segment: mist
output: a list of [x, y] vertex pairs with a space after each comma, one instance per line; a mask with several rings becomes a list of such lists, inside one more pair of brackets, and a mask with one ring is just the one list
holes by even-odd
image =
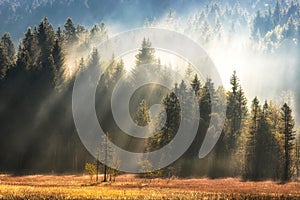
[[[82, 71], [87, 70], [94, 51], [110, 38], [130, 30], [143, 27], [165, 29], [180, 33], [198, 43], [207, 53], [217, 68], [226, 91], [222, 91], [225, 99], [225, 92], [231, 90], [229, 80], [235, 70], [247, 99], [249, 108], [253, 98], [257, 96], [261, 102], [268, 100], [280, 107], [286, 102], [290, 105], [299, 124], [299, 67], [299, 43], [297, 39], [287, 39], [282, 35], [286, 29], [286, 23], [278, 24], [275, 28], [260, 36], [253, 36], [253, 21], [256, 15], [254, 11], [258, 8], [262, 9], [265, 14], [269, 6], [261, 5], [255, 8], [243, 7], [237, 3], [232, 5], [209, 3], [194, 3], [181, 7], [184, 1], [171, 5], [167, 3], [157, 12], [152, 5], [140, 10], [127, 4], [126, 11], [118, 15], [115, 10], [111, 15], [100, 15], [95, 18], [83, 19], [78, 21], [73, 19], [76, 30], [76, 42], [64, 44], [64, 65], [61, 71], [62, 79], [57, 82], [50, 72], [40, 72], [33, 68], [34, 75], [29, 75], [26, 70], [20, 72], [11, 67], [8, 71], [7, 82], [1, 87], [4, 98], [0, 105], [0, 111], [8, 114], [1, 117], [5, 124], [2, 136], [11, 142], [2, 141], [4, 150], [12, 148], [13, 159], [7, 154], [0, 155], [3, 161], [1, 170], [8, 168], [14, 170], [34, 168], [38, 170], [62, 172], [71, 170], [79, 171], [87, 160], [92, 160], [91, 152], [87, 152], [78, 137], [72, 116], [72, 89], [76, 75]], [[124, 41], [120, 49], [134, 44], [136, 48], [120, 55], [118, 49], [114, 53], [108, 46], [106, 50], [99, 52], [101, 71], [97, 92], [97, 116], [105, 131], [112, 133], [110, 137], [116, 144], [125, 149], [135, 152], [145, 152], [146, 141], [129, 138], [116, 123], [110, 110], [110, 103], [111, 93], [116, 80], [112, 79], [117, 64], [124, 61], [124, 72], [128, 78], [134, 75], [136, 57], [145, 35], [140, 35], [133, 40]], [[168, 77], [160, 71], [155, 71], [155, 79], [171, 79], [170, 83], [171, 87], [175, 87], [175, 82], [179, 85], [182, 79], [187, 79], [186, 85], [190, 83], [196, 71], [189, 72], [194, 64], [181, 55], [176, 54], [167, 49], [155, 49], [155, 58], [164, 70], [179, 74], [178, 77]], [[164, 99], [174, 88], [155, 91], [156, 87], [145, 87], [135, 93], [129, 106], [131, 117], [140, 103], [145, 98], [150, 111], [151, 120], [155, 121], [152, 106], [161, 103]], [[200, 138], [193, 146], [193, 154], [199, 150], [201, 138], [206, 129], [206, 123], [202, 126], [199, 132]], [[206, 170], [213, 164], [215, 156], [212, 155], [200, 164], [208, 160]], [[203, 87], [209, 77], [199, 74], [199, 78]], [[51, 20], [51, 15], [49, 19], [55, 28], [61, 25], [62, 21]], [[158, 41], [152, 38], [148, 38], [155, 48]], [[198, 163], [191, 163], [192, 167], [197, 171]], [[48, 73], [45, 77], [41, 76], [38, 80], [34, 79], [41, 74]], [[186, 54], [195, 54], [200, 53], [187, 50]], [[124, 14], [130, 16], [120, 20]], [[87, 1], [85, 7], [92, 7]], [[20, 113], [20, 120], [14, 116]], [[201, 60], [202, 65], [206, 65], [205, 60]], [[23, 91], [20, 95], [13, 91]], [[17, 126], [9, 126], [13, 121]], [[32, 91], [29, 96], [25, 91]], [[17, 83], [15, 77], [21, 78]], [[219, 83], [214, 87], [218, 90]], [[39, 147], [33, 147], [37, 142]], [[23, 78], [22, 73], [28, 74]], [[67, 151], [63, 148], [66, 144]], [[126, 123], [128, 119], [122, 119]], [[223, 165], [225, 161], [219, 161]], [[51, 126], [52, 122], [56, 127]], [[143, 75], [138, 78], [143, 79]]]
[[[241, 6], [236, 9], [241, 18], [236, 18], [235, 15], [225, 15], [226, 6], [222, 4], [216, 4], [212, 3], [204, 5], [217, 5], [216, 13], [212, 15], [207, 15], [207, 7], [203, 5], [195, 8], [186, 7], [185, 10], [177, 8], [171, 8], [163, 14], [156, 16], [154, 14], [144, 19], [144, 23], [130, 27], [151, 27], [162, 28], [175, 31], [183, 34], [197, 42], [208, 54], [218, 69], [224, 85], [227, 90], [230, 89], [229, 80], [230, 76], [234, 70], [236, 70], [242, 86], [249, 101], [256, 96], [262, 101], [267, 100], [272, 100], [276, 103], [280, 104], [285, 100], [281, 98], [282, 94], [288, 92], [291, 99], [289, 101], [294, 111], [296, 109], [295, 100], [297, 89], [295, 86], [297, 69], [298, 62], [299, 49], [297, 45], [297, 41], [284, 40], [270, 45], [270, 38], [272, 34], [281, 34], [283, 30], [283, 26], [277, 28], [277, 32], [268, 32], [265, 37], [259, 40], [253, 40], [251, 34], [252, 24], [255, 14], [252, 10]], [[101, 41], [92, 40], [86, 49], [80, 48], [80, 53], [73, 47], [69, 49], [67, 56], [68, 69], [76, 69], [76, 64], [81, 57], [86, 58], [92, 48], [98, 46]], [[162, 64], [185, 73], [184, 72], [189, 63], [176, 56], [169, 53], [163, 53], [158, 50], [156, 55], [160, 60]], [[117, 20], [109, 19], [107, 25], [108, 37], [112, 37], [121, 32], [129, 30], [125, 23]], [[129, 52], [121, 57], [124, 61], [128, 73], [134, 64], [134, 56], [136, 52]], [[267, 10], [269, 3], [260, 7], [262, 11]], [[218, 19], [221, 27], [217, 27]], [[138, 41], [142, 41], [142, 38], [137, 38]], [[206, 21], [208, 26], [203, 25]], [[144, 10], [139, 12], [145, 12]], [[75, 70], [69, 70], [74, 72]]]

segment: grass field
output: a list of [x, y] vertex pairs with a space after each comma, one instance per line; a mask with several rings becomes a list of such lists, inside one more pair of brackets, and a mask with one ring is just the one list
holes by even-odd
[[137, 178], [132, 175], [123, 175], [116, 178], [116, 182], [110, 183], [105, 183], [91, 184], [89, 176], [70, 175], [62, 176], [43, 175], [25, 176], [20, 176], [0, 175], [0, 199], [300, 199], [300, 183], [294, 182], [283, 184], [279, 184], [271, 181], [257, 182], [244, 182], [237, 179], [230, 178], [224, 179], [171, 179], [173, 180], [165, 179], [143, 179]]

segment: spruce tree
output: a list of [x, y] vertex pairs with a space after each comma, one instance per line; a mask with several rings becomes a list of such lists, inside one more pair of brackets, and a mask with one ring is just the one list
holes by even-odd
[[194, 91], [196, 96], [198, 97], [200, 96], [201, 82], [198, 78], [197, 74], [195, 74], [194, 78], [191, 83], [192, 88]]
[[53, 49], [52, 55], [53, 57], [54, 66], [55, 74], [55, 83], [56, 87], [62, 86], [62, 84], [64, 77], [63, 78], [64, 70], [64, 54], [61, 45], [61, 43], [58, 38], [57, 40], [56, 38], [55, 43]]
[[229, 91], [228, 94], [228, 103], [227, 107], [225, 127], [226, 131], [226, 135], [228, 146], [228, 148], [229, 152], [234, 151], [236, 147], [237, 143], [237, 140], [241, 133], [241, 128], [242, 130], [247, 114], [247, 101], [244, 93], [240, 85], [239, 80], [236, 74], [236, 71], [234, 71], [233, 74], [230, 79], [231, 89], [230, 93]]
[[134, 119], [135, 123], [139, 126], [147, 126], [150, 122], [150, 114], [149, 109], [147, 105], [145, 100], [142, 100], [142, 101], [137, 109], [136, 114], [135, 112]]
[[63, 51], [61, 45], [61, 44], [57, 38], [55, 41], [54, 47], [53, 45], [53, 50], [52, 54], [53, 56], [55, 69], [58, 71], [63, 67], [64, 63], [64, 56]]
[[62, 31], [60, 26], [59, 26], [56, 31], [55, 35], [55, 39], [58, 40], [58, 41], [61, 45], [62, 46], [65, 39], [64, 34]]
[[119, 79], [125, 74], [124, 63], [122, 59], [120, 61], [116, 63], [116, 65], [113, 70], [112, 77], [113, 84], [116, 84]]
[[1, 38], [1, 43], [6, 52], [8, 58], [10, 63], [14, 63], [15, 57], [15, 50], [14, 45], [12, 41], [11, 37], [9, 33], [4, 33]]
[[31, 58], [28, 51], [23, 49], [22, 50], [22, 45], [20, 44], [18, 48], [17, 58], [16, 65], [17, 68], [22, 68], [27, 70], [31, 67], [29, 67], [31, 62]]
[[199, 104], [200, 113], [200, 117], [206, 125], [209, 124], [210, 120], [211, 110], [213, 100], [215, 97], [215, 93], [213, 84], [211, 81], [211, 79], [207, 79], [206, 83], [205, 84], [202, 89], [201, 94], [201, 98]]
[[259, 179], [276, 179], [278, 170], [280, 167], [279, 161], [281, 156], [280, 151], [280, 144], [275, 135], [272, 131], [271, 124], [272, 126], [272, 121], [271, 115], [272, 115], [270, 107], [266, 101], [263, 106], [261, 114], [259, 118], [256, 141], [257, 139], [256, 150], [255, 154], [257, 165], [257, 172], [258, 170], [257, 177]]
[[256, 156], [257, 148], [257, 138], [259, 122], [260, 117], [261, 113], [261, 108], [258, 101], [257, 97], [255, 97], [252, 102], [251, 108], [250, 123], [249, 132], [249, 136], [247, 141], [246, 152], [245, 172], [245, 178], [248, 179], [252, 179], [256, 180], [257, 178], [257, 160]]
[[54, 44], [54, 31], [52, 25], [49, 23], [47, 18], [44, 18], [39, 25], [38, 30], [38, 44], [40, 49], [40, 53], [39, 55], [37, 64], [39, 68], [47, 68], [51, 70], [52, 70], [53, 66], [53, 61], [52, 52]]
[[6, 74], [6, 72], [8, 69], [9, 65], [9, 61], [8, 57], [6, 53], [6, 51], [2, 44], [0, 44], [0, 79], [4, 78]]
[[[29, 68], [29, 67], [34, 65], [36, 54], [36, 45], [34, 40], [34, 36], [32, 32], [31, 33], [31, 28], [28, 28], [26, 34], [25, 32], [25, 36], [22, 41], [22, 47], [19, 51], [18, 49], [18, 59], [22, 59], [21, 58], [28, 54], [28, 63], [27, 63], [25, 68]], [[23, 56], [22, 55], [23, 53]]]
[[[149, 140], [149, 145], [151, 149], [158, 149], [167, 144], [168, 144], [175, 135], [178, 128], [180, 124], [180, 119], [181, 115], [180, 110], [180, 104], [178, 99], [174, 91], [170, 92], [172, 93], [166, 95], [166, 96], [163, 100], [162, 104], [165, 110], [165, 112], [160, 113], [160, 118], [159, 116], [158, 122], [161, 122], [161, 119], [165, 117], [166, 121], [162, 129], [163, 130], [155, 130], [159, 132], [155, 136]], [[174, 90], [178, 92], [178, 89], [176, 89], [177, 85], [176, 85]]]
[[[140, 80], [144, 80], [153, 79], [154, 72], [155, 73], [159, 73], [160, 67], [154, 67], [158, 65], [157, 60], [155, 57], [155, 51], [152, 47], [151, 43], [149, 39], [144, 38], [141, 47], [138, 51], [137, 55], [135, 56], [136, 60], [135, 61], [135, 65], [132, 70], [132, 76], [131, 81], [133, 82], [137, 82]], [[150, 65], [152, 66], [147, 66]]]
[[294, 120], [292, 116], [292, 111], [290, 107], [285, 103], [282, 107], [281, 110], [282, 110], [281, 117], [283, 118], [281, 118], [283, 125], [282, 129], [282, 133], [284, 137], [284, 171], [282, 180], [284, 181], [288, 181], [291, 179], [292, 175], [292, 164], [293, 160], [292, 153], [294, 145], [295, 136], [294, 125], [295, 125]]
[[65, 24], [64, 25], [64, 32], [66, 39], [67, 44], [71, 44], [77, 40], [76, 31], [76, 29], [71, 18], [68, 18]]
[[156, 64], [157, 61], [154, 54], [155, 54], [155, 51], [153, 47], [152, 49], [152, 45], [149, 39], [144, 38], [142, 44], [141, 49], [140, 47], [138, 54], [134, 57], [136, 57], [136, 63], [135, 61], [136, 66], [142, 65], [145, 64]]

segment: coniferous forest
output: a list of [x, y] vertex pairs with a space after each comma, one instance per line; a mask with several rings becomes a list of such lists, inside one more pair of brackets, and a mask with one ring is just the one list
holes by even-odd
[[[94, 45], [110, 38], [110, 23], [99, 22], [89, 27], [80, 24], [71, 18], [65, 19], [64, 25], [52, 24], [51, 18], [43, 17], [40, 22], [25, 29], [21, 38], [13, 38], [9, 32], [4, 32], [1, 37], [0, 50], [0, 172], [17, 174], [53, 173], [57, 174], [70, 173], [83, 173], [87, 164], [100, 165], [87, 151], [80, 140], [75, 127], [72, 112], [72, 93], [76, 73], [92, 67], [100, 67], [102, 62], [110, 62], [109, 67], [101, 74], [96, 93], [96, 111], [99, 122], [107, 134], [110, 140], [124, 149], [134, 152], [144, 152], [156, 150], [169, 143], [177, 133], [181, 116], [180, 100], [183, 104], [190, 105], [191, 94], [196, 94], [197, 106], [189, 109], [200, 110], [199, 126], [196, 136], [191, 145], [182, 157], [167, 167], [147, 175], [155, 177], [208, 177], [212, 178], [229, 177], [241, 177], [246, 180], [275, 180], [288, 181], [298, 179], [300, 171], [299, 148], [300, 137], [297, 131], [300, 109], [299, 76], [300, 68], [299, 55], [292, 64], [284, 66], [284, 62], [276, 62], [281, 68], [275, 78], [282, 74], [282, 79], [277, 79], [275, 85], [282, 91], [291, 90], [292, 95], [288, 92], [275, 95], [269, 100], [259, 95], [269, 91], [259, 91], [259, 94], [249, 95], [246, 89], [250, 87], [239, 75], [241, 68], [226, 70], [226, 87], [216, 87], [210, 77], [200, 77], [188, 66], [176, 66], [160, 65], [162, 59], [152, 46], [151, 39], [139, 37], [140, 47], [134, 56], [134, 61], [130, 67], [126, 67], [124, 61], [111, 55], [111, 60], [103, 60]], [[209, 2], [195, 11], [191, 11], [190, 16], [185, 20], [177, 16], [175, 11], [170, 9], [162, 19], [150, 18], [145, 19], [144, 27], [163, 27], [189, 35], [210, 52], [216, 45], [227, 46], [235, 45], [238, 36], [246, 33], [247, 42], [241, 42], [245, 49], [251, 50], [250, 56], [257, 54], [276, 58], [298, 55], [300, 47], [300, 1], [289, 0], [263, 5], [254, 9], [246, 9], [239, 2], [231, 3]], [[151, 122], [150, 106], [159, 102], [165, 110], [166, 122], [155, 136], [145, 139], [139, 139], [126, 135], [115, 123], [110, 104], [114, 87], [122, 75], [128, 73], [126, 84], [130, 84], [137, 80], [151, 75], [152, 72], [138, 67], [148, 63], [160, 66], [154, 71], [163, 79], [173, 83], [173, 90], [168, 90], [155, 86], [146, 86], [136, 91], [130, 105], [131, 117], [138, 126], [145, 126]], [[211, 152], [203, 159], [198, 158], [199, 149], [209, 126], [211, 116], [219, 115], [211, 110], [212, 105], [226, 106], [225, 122], [220, 138]], [[190, 82], [174, 82], [171, 70], [179, 70]], [[248, 79], [256, 79], [250, 72]], [[294, 87], [291, 88], [287, 80], [292, 81]], [[151, 163], [145, 163], [146, 167], [151, 167]], [[281, 94], [284, 101], [278, 100]], [[99, 171], [105, 169], [101, 164]], [[291, 70], [284, 74], [283, 70]]]

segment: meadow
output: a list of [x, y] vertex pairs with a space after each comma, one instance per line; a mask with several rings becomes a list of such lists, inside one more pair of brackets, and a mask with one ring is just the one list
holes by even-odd
[[89, 176], [79, 175], [65, 175], [61, 176], [51, 175], [41, 175], [13, 176], [5, 174], [0, 175], [0, 199], [128, 199], [179, 199], [300, 199], [300, 182], [292, 182], [284, 184], [280, 184], [272, 181], [252, 182], [245, 182], [236, 178], [216, 179], [198, 178], [200, 179], [148, 179], [138, 178], [133, 175], [123, 175], [116, 177], [116, 182], [97, 183], [91, 182]]

